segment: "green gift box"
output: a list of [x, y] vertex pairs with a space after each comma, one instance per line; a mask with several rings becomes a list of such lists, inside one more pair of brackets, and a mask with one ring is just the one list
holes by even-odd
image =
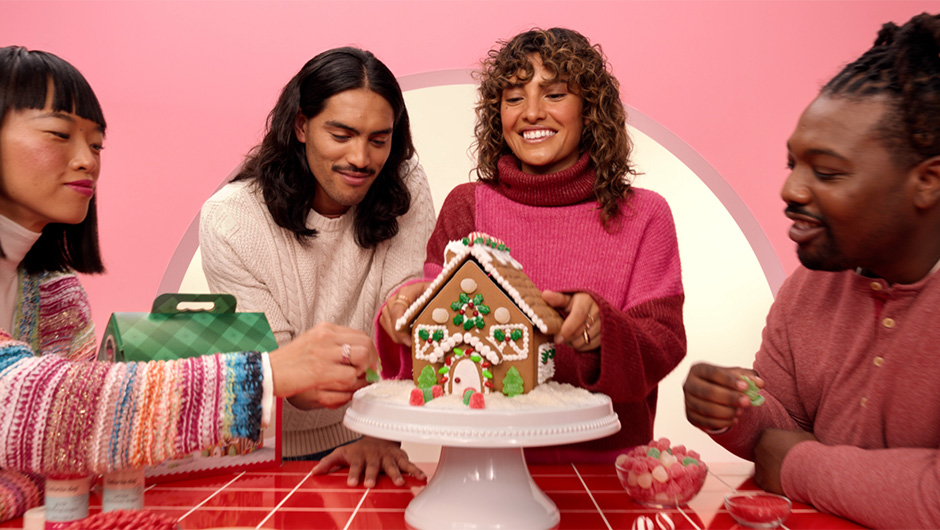
[[[246, 351], [271, 352], [278, 346], [264, 313], [235, 311], [237, 303], [235, 297], [229, 294], [196, 294], [168, 293], [160, 295], [155, 299], [150, 313], [132, 312], [116, 312], [112, 314], [105, 330], [98, 355], [99, 360], [123, 362], [179, 359], [210, 354]], [[147, 479], [164, 480], [280, 465], [281, 454], [280, 439], [280, 400], [276, 399], [270, 424], [262, 434], [262, 443], [256, 444], [247, 440], [236, 440], [178, 459], [147, 469]]]
[[156, 298], [150, 313], [113, 313], [106, 328], [99, 353], [99, 360], [130, 361], [168, 360], [217, 353], [241, 351], [272, 351], [278, 347], [264, 313], [237, 313], [235, 296], [227, 294], [191, 294], [171, 293], [161, 295]]

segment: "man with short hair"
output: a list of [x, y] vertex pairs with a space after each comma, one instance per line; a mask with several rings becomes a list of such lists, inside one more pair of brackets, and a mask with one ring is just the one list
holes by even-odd
[[[755, 462], [755, 481], [763, 488], [874, 528], [940, 528], [940, 357], [937, 350], [940, 343], [940, 145], [940, 17], [922, 13], [904, 25], [884, 24], [873, 48], [840, 72], [805, 110], [787, 144], [790, 174], [781, 192], [802, 266], [786, 280], [771, 308], [752, 370], [696, 364], [684, 384], [687, 419], [734, 453]], [[743, 375], [755, 381], [766, 401], [762, 405], [751, 405]]]
[[[434, 226], [434, 210], [426, 176], [416, 160], [407, 112], [399, 85], [387, 67], [366, 50], [341, 48], [323, 52], [310, 60], [284, 88], [268, 119], [268, 129], [260, 145], [251, 151], [236, 177], [205, 203], [201, 212], [200, 237], [203, 266], [211, 291], [235, 294], [240, 310], [265, 312], [279, 343], [285, 343], [309, 328], [318, 326], [329, 344], [339, 329], [351, 328], [372, 336], [375, 315], [392, 292], [412, 278], [421, 277], [425, 245]], [[294, 397], [285, 406], [282, 424], [284, 457], [320, 461], [314, 472], [328, 472], [335, 466], [349, 465], [348, 485], [356, 485], [361, 475], [366, 486], [374, 486], [378, 473], [385, 471], [396, 484], [404, 484], [401, 471], [425, 478], [396, 443], [359, 436], [341, 424], [350, 393], [322, 391], [317, 394]]]

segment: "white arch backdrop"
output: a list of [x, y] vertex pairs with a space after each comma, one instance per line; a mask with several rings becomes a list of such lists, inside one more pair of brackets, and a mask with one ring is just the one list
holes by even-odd
[[[729, 365], [750, 366], [759, 343], [764, 317], [785, 275], [782, 266], [757, 221], [723, 178], [687, 144], [641, 112], [628, 107], [630, 133], [636, 145], [634, 158], [641, 173], [634, 184], [658, 192], [668, 200], [676, 222], [686, 296], [684, 314], [689, 346], [687, 358], [661, 384], [655, 434], [698, 450], [706, 462], [738, 460], [685, 421], [681, 385], [691, 364], [699, 360]], [[452, 186], [470, 180], [472, 131], [474, 119], [475, 84], [467, 70], [446, 70], [400, 78], [411, 119], [415, 143], [423, 166], [429, 176], [434, 203], [438, 209]], [[157, 292], [207, 292], [198, 246], [198, 212], [176, 250]], [[409, 444], [407, 449], [416, 461], [436, 461], [439, 447]]]

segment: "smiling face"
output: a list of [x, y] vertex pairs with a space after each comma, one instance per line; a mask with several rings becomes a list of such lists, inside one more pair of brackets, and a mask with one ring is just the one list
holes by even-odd
[[317, 115], [308, 119], [300, 113], [295, 130], [296, 138], [304, 144], [307, 161], [317, 183], [312, 208], [320, 214], [329, 217], [335, 217], [343, 214], [352, 206], [361, 202], [383, 167], [391, 150], [394, 123], [394, 113], [390, 104], [379, 94], [364, 88], [358, 88], [337, 93], [327, 100], [322, 111]]
[[85, 218], [99, 175], [103, 133], [98, 124], [70, 113], [51, 111], [51, 98], [45, 109], [7, 110], [0, 128], [0, 213], [28, 229], [38, 232], [49, 223], [78, 224]]
[[566, 79], [559, 77], [552, 80], [552, 73], [544, 67], [540, 56], [533, 54], [528, 57], [534, 69], [532, 78], [526, 82], [513, 85], [503, 91], [500, 108], [503, 136], [513, 153], [521, 162], [522, 171], [531, 174], [546, 174], [558, 172], [573, 166], [580, 156], [580, 146], [583, 123], [583, 101], [581, 95], [570, 91]]
[[913, 197], [916, 185], [913, 171], [898, 166], [878, 134], [877, 125], [888, 107], [882, 98], [854, 99], [820, 96], [805, 110], [788, 142], [788, 162], [791, 172], [782, 190], [782, 198], [787, 203], [786, 214], [794, 222], [788, 235], [798, 244], [798, 256], [802, 264], [811, 269], [834, 271], [862, 267], [890, 281], [913, 281], [919, 278], [905, 278], [902, 272], [905, 262], [920, 261], [923, 245], [912, 235], [918, 232], [919, 222]]

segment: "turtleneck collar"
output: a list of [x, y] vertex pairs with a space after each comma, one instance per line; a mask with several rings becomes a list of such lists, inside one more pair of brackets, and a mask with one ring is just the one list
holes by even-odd
[[0, 214], [0, 243], [4, 256], [2, 260], [4, 268], [15, 271], [27, 253], [41, 236], [41, 232], [34, 232], [25, 228], [14, 221]]
[[590, 164], [590, 154], [585, 152], [572, 167], [556, 173], [541, 175], [533, 175], [522, 172], [520, 161], [512, 154], [503, 155], [498, 162], [499, 180], [495, 187], [506, 197], [520, 203], [533, 206], [561, 206], [575, 204], [595, 199], [593, 189], [595, 178], [594, 168]]

